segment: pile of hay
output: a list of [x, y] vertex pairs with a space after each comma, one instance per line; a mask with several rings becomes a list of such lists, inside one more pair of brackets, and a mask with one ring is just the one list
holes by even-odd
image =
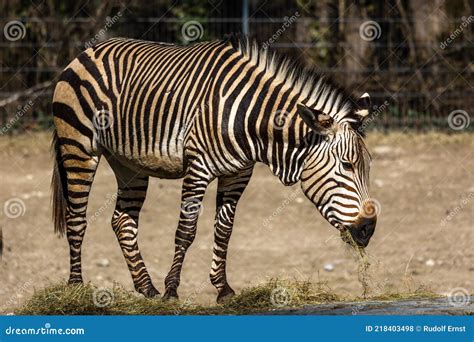
[[[160, 298], [148, 299], [134, 292], [127, 291], [119, 286], [108, 289], [98, 288], [91, 284], [76, 285], [58, 284], [37, 291], [23, 306], [16, 310], [15, 314], [20, 315], [204, 315], [251, 314], [267, 312], [287, 308], [297, 308], [306, 305], [313, 305], [336, 302], [351, 301], [355, 299], [343, 298], [331, 292], [329, 288], [322, 283], [313, 284], [308, 282], [277, 280], [272, 280], [266, 283], [246, 289], [225, 303], [207, 306], [186, 302], [176, 302], [164, 301]], [[388, 300], [418, 297], [425, 297], [432, 294], [422, 293], [400, 294], [387, 294], [371, 299]]]

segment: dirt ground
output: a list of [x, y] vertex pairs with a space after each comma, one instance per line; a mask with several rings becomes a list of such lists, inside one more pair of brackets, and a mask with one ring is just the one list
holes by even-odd
[[[371, 257], [371, 288], [374, 293], [414, 290], [422, 286], [439, 293], [472, 293], [474, 277], [474, 135], [371, 133], [367, 139], [373, 158], [371, 177], [371, 195], [382, 205], [375, 234], [367, 250]], [[359, 296], [362, 291], [358, 278], [358, 260], [340, 239], [337, 231], [328, 224], [301, 192], [299, 185], [284, 187], [264, 165], [258, 165], [251, 182], [239, 205], [228, 257], [228, 276], [230, 284], [237, 290], [274, 278], [284, 278], [325, 282], [334, 292], [351, 297]], [[0, 137], [0, 203], [3, 208], [0, 225], [3, 230], [4, 252], [0, 267], [0, 313], [10, 312], [32, 294], [34, 290], [67, 279], [69, 270], [67, 240], [54, 237], [50, 214], [49, 186], [52, 167], [52, 160], [49, 153], [50, 135], [45, 133], [26, 133], [16, 137]], [[92, 191], [88, 213], [95, 216], [88, 228], [83, 248], [83, 262], [84, 280], [106, 288], [116, 282], [128, 289], [133, 290], [133, 284], [110, 223], [114, 205], [115, 179], [106, 161], [102, 160]], [[152, 179], [141, 217], [139, 239], [141, 250], [156, 287], [162, 292], [164, 278], [171, 264], [174, 247], [174, 234], [178, 219], [181, 181]], [[216, 293], [209, 280], [212, 246], [215, 182], [207, 193], [196, 239], [187, 256], [179, 292], [182, 299], [191, 298], [201, 304], [215, 301]], [[16, 200], [21, 199], [20, 207], [13, 207]]]

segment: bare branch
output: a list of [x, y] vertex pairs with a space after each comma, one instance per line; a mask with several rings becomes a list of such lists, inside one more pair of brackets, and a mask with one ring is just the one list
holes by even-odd
[[6, 99], [0, 100], [0, 107], [4, 107], [9, 104], [17, 101], [22, 98], [26, 97], [30, 97], [32, 96], [37, 97], [37, 95], [45, 90], [51, 86], [53, 82], [51, 81], [45, 81], [47, 82], [40, 83], [32, 87], [22, 91], [20, 91], [11, 96], [7, 97]]

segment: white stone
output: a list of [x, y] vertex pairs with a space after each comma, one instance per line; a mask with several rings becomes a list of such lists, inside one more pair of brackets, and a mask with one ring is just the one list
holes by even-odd
[[426, 266], [431, 267], [435, 266], [435, 261], [432, 259], [428, 259], [425, 263]]
[[335, 268], [333, 264], [329, 263], [324, 265], [324, 270], [328, 272], [332, 272], [334, 269]]
[[109, 260], [105, 258], [102, 258], [104, 259], [100, 259], [97, 263], [97, 266], [102, 267], [108, 267], [110, 264]]

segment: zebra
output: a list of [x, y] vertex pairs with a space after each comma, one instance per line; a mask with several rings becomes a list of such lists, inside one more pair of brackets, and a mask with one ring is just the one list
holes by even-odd
[[59, 77], [53, 96], [54, 129], [52, 143], [55, 163], [52, 181], [54, 230], [61, 236], [66, 234], [70, 252], [70, 269], [69, 284], [82, 283], [81, 248], [87, 224], [86, 213], [88, 198], [101, 156], [105, 158], [114, 172], [118, 188], [115, 208], [111, 223], [128, 266], [136, 291], [148, 298], [161, 295], [153, 284], [140, 252], [137, 241], [139, 214], [146, 196], [149, 177], [168, 179], [182, 179], [181, 210], [175, 237], [175, 250], [171, 268], [165, 279], [164, 299], [177, 299], [181, 271], [185, 255], [196, 235], [196, 225], [206, 189], [213, 180], [217, 179], [217, 189], [213, 255], [209, 279], [217, 290], [217, 301], [221, 302], [236, 294], [227, 281], [226, 271], [227, 251], [238, 203], [251, 178], [256, 162], [266, 164], [281, 183], [288, 186], [299, 182], [306, 197], [314, 204], [325, 219], [341, 232], [346, 242], [348, 237], [361, 247], [366, 247], [375, 229], [376, 219], [368, 191], [370, 157], [360, 127], [370, 115], [370, 96], [366, 93], [357, 99], [316, 70], [301, 67], [245, 38], [232, 36], [225, 39], [185, 46], [121, 38], [109, 39], [85, 50], [65, 68]]

